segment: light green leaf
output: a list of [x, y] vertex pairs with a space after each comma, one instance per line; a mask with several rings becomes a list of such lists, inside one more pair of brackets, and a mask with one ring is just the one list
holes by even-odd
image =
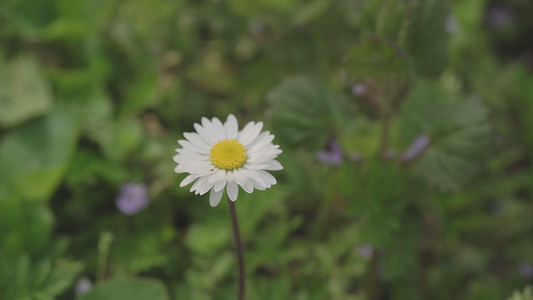
[[26, 124], [12, 131], [5, 136], [0, 147], [0, 195], [14, 195], [33, 200], [46, 200], [52, 193], [60, 181], [68, 165], [69, 159], [73, 153], [78, 135], [78, 124], [74, 114], [69, 114], [66, 110], [56, 109], [45, 116]]
[[515, 291], [512, 296], [507, 299], [508, 300], [533, 300], [533, 292], [531, 287], [529, 286], [527, 286], [524, 290], [523, 292]]
[[308, 147], [312, 151], [320, 149], [325, 143], [328, 137], [341, 130], [349, 117], [352, 109], [346, 100], [319, 81], [302, 75], [286, 79], [269, 93], [268, 98], [272, 106], [272, 111], [273, 125], [276, 135], [280, 137], [283, 141], [295, 147]]
[[144, 300], [148, 299], [153, 300], [168, 300], [169, 298], [165, 286], [159, 281], [151, 279], [139, 278], [115, 278], [97, 285], [93, 290], [81, 297], [81, 300], [105, 300], [109, 299], [118, 300]]
[[52, 107], [52, 95], [49, 87], [42, 75], [37, 61], [34, 57], [26, 55], [20, 55], [8, 63], [0, 62], [0, 126], [10, 127], [23, 122], [30, 118], [44, 113]]

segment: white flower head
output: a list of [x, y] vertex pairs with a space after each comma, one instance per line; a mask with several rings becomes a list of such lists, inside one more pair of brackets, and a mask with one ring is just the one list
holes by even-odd
[[250, 122], [239, 132], [236, 117], [231, 113], [224, 124], [216, 117], [210, 120], [204, 117], [201, 124], [194, 123], [195, 133], [184, 133], [185, 140], [177, 141], [184, 148], [177, 148], [173, 160], [178, 164], [174, 171], [178, 173], [190, 173], [180, 184], [180, 188], [194, 182], [190, 190], [196, 194], [202, 195], [210, 191], [209, 203], [213, 207], [217, 206], [221, 199], [225, 187], [229, 199], [234, 202], [237, 198], [239, 185], [246, 193], [251, 193], [254, 189], [261, 190], [269, 188], [278, 181], [267, 171], [282, 170], [282, 166], [275, 158], [282, 152], [277, 145], [271, 144], [274, 137], [269, 131], [260, 132], [263, 126], [262, 122]]

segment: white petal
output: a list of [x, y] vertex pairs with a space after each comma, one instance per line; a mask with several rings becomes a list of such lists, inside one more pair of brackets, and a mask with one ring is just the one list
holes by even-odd
[[232, 114], [230, 114], [227, 119], [224, 125], [225, 131], [226, 129], [227, 138], [230, 139], [235, 139], [237, 138], [238, 130], [238, 125], [236, 117]]
[[178, 143], [185, 149], [200, 153], [209, 153], [209, 150], [211, 149], [204, 148], [200, 148], [193, 144], [187, 140], [178, 140]]
[[254, 127], [255, 126], [255, 122], [251, 121], [252, 122], [247, 123], [242, 130], [238, 132], [238, 135], [237, 140], [241, 141], [241, 138], [245, 136], [248, 136], [250, 132]]
[[214, 185], [213, 190], [215, 191], [219, 191], [223, 189], [226, 185], [227, 181], [225, 179], [223, 180], [217, 181]]
[[247, 169], [252, 170], [259, 170], [264, 169], [268, 167], [268, 164], [247, 164], [246, 167]]
[[227, 194], [229, 198], [231, 201], [235, 201], [237, 199], [238, 193], [238, 186], [236, 182], [235, 181], [231, 181], [227, 183]]
[[214, 183], [215, 182], [219, 181], [226, 178], [226, 170], [222, 169], [219, 169], [213, 174], [209, 177], [208, 182]]
[[190, 192], [196, 191], [195, 192], [195, 194], [198, 194], [198, 190], [206, 181], [207, 183], [207, 178], [205, 177], [201, 177], [193, 184], [190, 190]]
[[210, 146], [206, 143], [204, 139], [202, 139], [198, 133], [190, 133], [186, 132], [185, 134], [184, 132], [184, 137], [192, 143], [192, 144], [201, 149], [210, 149]]
[[236, 182], [240, 185], [244, 184], [246, 179], [246, 176], [243, 175], [239, 170], [240, 169], [234, 169], [233, 172], [234, 177]]
[[221, 137], [219, 136], [217, 131], [215, 127], [207, 118], [203, 117], [202, 120], [202, 124], [207, 134], [209, 134], [214, 142], [215, 143], [220, 141], [221, 139]]
[[188, 175], [180, 184], [180, 187], [183, 187], [191, 183], [197, 179], [197, 177], [192, 175]]
[[276, 160], [272, 160], [268, 162], [267, 161], [268, 167], [264, 169], [267, 170], [274, 171], [277, 170], [282, 170], [283, 168], [283, 166]]
[[248, 180], [245, 180], [244, 184], [241, 184], [242, 189], [246, 192], [248, 193], [252, 193], [253, 191], [253, 186], [250, 180], [246, 179]]
[[216, 143], [215, 135], [214, 135], [209, 132], [203, 127], [199, 124], [198, 123], [194, 123], [194, 127], [196, 131], [197, 131], [199, 135], [208, 145], [212, 145], [215, 143]]
[[265, 171], [261, 170], [257, 172], [259, 172], [259, 176], [264, 182], [268, 184], [273, 185], [277, 183], [277, 181], [274, 176], [273, 176], [269, 173]]
[[224, 126], [220, 120], [218, 118], [214, 117], [213, 119], [212, 117], [212, 123], [215, 129], [220, 140], [224, 140], [227, 139], [226, 132]]
[[209, 201], [211, 207], [216, 207], [219, 203], [221, 199], [223, 194], [223, 190], [215, 191], [216, 190], [211, 190], [210, 194]]
[[270, 143], [274, 139], [274, 135], [269, 134], [269, 133], [270, 132], [266, 131], [258, 135], [258, 136], [249, 146], [251, 151], [256, 151], [263, 148], [264, 147]]
[[254, 141], [257, 137], [261, 130], [263, 126], [263, 122], [259, 122], [254, 126], [252, 128], [246, 135], [244, 133], [243, 135], [239, 137], [239, 143], [240, 141], [242, 145], [246, 147]]
[[264, 190], [268, 187], [267, 186], [259, 177], [251, 177], [249, 179], [255, 189], [260, 190]]
[[213, 187], [214, 183], [215, 182], [211, 182], [211, 183], [207, 181], [199, 187], [198, 192], [201, 195], [203, 195]]
[[232, 181], [234, 180], [234, 176], [233, 171], [227, 171], [226, 180], [228, 181]]
[[239, 170], [242, 175], [247, 178], [254, 177], [258, 175], [258, 172], [254, 170], [251, 170], [247, 168], [240, 168]]

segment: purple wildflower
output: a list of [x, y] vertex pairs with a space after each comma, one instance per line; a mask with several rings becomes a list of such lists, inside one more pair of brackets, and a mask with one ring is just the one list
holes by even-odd
[[93, 284], [87, 277], [81, 277], [76, 283], [75, 288], [75, 292], [77, 296], [81, 296], [87, 293], [92, 290]]
[[318, 152], [316, 157], [318, 161], [334, 166], [338, 166], [342, 164], [343, 158], [343, 151], [340, 145], [337, 140], [333, 139], [330, 139], [330, 140], [323, 151]]
[[513, 21], [514, 17], [513, 12], [509, 8], [502, 6], [494, 6], [488, 10], [486, 17], [487, 17], [487, 21], [488, 25], [492, 28], [499, 29], [505, 28], [511, 25]]
[[533, 278], [533, 265], [527, 262], [526, 262], [523, 261], [518, 264], [518, 269], [520, 273], [523, 277], [528, 279]]
[[402, 154], [402, 160], [405, 161], [412, 161], [425, 151], [429, 145], [430, 145], [431, 141], [430, 137], [424, 134], [416, 137], [413, 141], [409, 148], [405, 150]]
[[368, 259], [372, 258], [372, 257], [374, 253], [374, 248], [370, 245], [366, 245], [360, 245], [356, 247], [356, 250], [363, 258]]
[[126, 183], [121, 186], [120, 193], [116, 199], [116, 205], [121, 212], [127, 215], [133, 215], [137, 214], [140, 210], [144, 209], [149, 203], [146, 189], [143, 184], [130, 183]]
[[454, 15], [449, 15], [446, 17], [445, 24], [445, 29], [448, 34], [452, 35], [456, 33], [459, 27], [459, 23], [457, 19]]
[[366, 94], [367, 90], [367, 86], [361, 83], [357, 83], [352, 86], [352, 91], [353, 95], [357, 96], [361, 96], [365, 94]]

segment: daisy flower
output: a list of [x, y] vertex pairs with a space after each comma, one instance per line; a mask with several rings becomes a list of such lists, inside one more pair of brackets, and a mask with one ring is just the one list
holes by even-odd
[[185, 140], [177, 141], [184, 148], [177, 148], [173, 160], [178, 164], [174, 171], [178, 173], [190, 173], [180, 184], [180, 188], [194, 182], [190, 190], [196, 194], [202, 195], [210, 191], [209, 202], [212, 207], [217, 206], [221, 199], [225, 188], [230, 201], [235, 201], [238, 195], [239, 185], [246, 193], [252, 193], [253, 189], [262, 190], [269, 188], [278, 181], [267, 171], [282, 170], [282, 166], [275, 158], [282, 152], [277, 145], [271, 144], [274, 137], [269, 131], [260, 132], [263, 126], [262, 122], [250, 122], [239, 132], [237, 120], [231, 113], [224, 124], [216, 117], [210, 120], [204, 117], [200, 124], [194, 123], [195, 133], [184, 133]]

